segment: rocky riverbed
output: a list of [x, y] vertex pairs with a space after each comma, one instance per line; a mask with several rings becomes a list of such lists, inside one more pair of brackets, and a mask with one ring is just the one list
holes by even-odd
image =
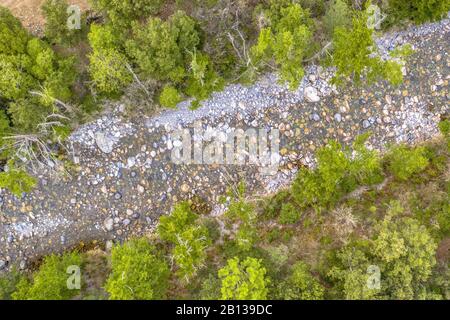
[[[37, 189], [18, 198], [3, 189], [0, 194], [0, 270], [17, 263], [24, 270], [33, 260], [51, 252], [58, 252], [84, 243], [121, 241], [127, 238], [152, 232], [160, 215], [169, 213], [175, 203], [188, 198], [201, 199], [219, 211], [218, 198], [230, 186], [242, 180], [246, 182], [250, 193], [270, 193], [292, 181], [299, 166], [313, 166], [316, 149], [333, 139], [349, 145], [356, 136], [368, 131], [372, 132], [369, 144], [374, 148], [382, 150], [391, 142], [415, 143], [432, 138], [438, 133], [437, 124], [449, 113], [450, 47], [450, 19], [438, 22], [387, 35], [378, 40], [378, 44], [385, 53], [404, 43], [410, 43], [415, 51], [405, 67], [405, 82], [395, 89], [384, 81], [370, 86], [337, 88], [331, 85], [332, 70], [311, 66], [298, 89], [293, 92], [279, 84], [275, 75], [269, 74], [250, 87], [232, 85], [203, 103], [202, 107], [194, 111], [189, 110], [189, 102], [180, 103], [178, 110], [167, 111], [149, 119], [142, 115], [130, 119], [124, 116], [124, 106], [118, 104], [112, 112], [78, 129], [70, 138], [69, 145], [73, 151], [74, 173], [57, 179], [47, 173], [41, 173]], [[275, 155], [280, 164], [275, 175], [264, 174], [257, 165], [175, 164], [170, 154], [181, 143], [170, 135], [177, 129], [190, 128], [195, 124], [203, 128], [202, 136], [217, 136], [237, 128], [274, 129], [279, 129], [279, 150]]]

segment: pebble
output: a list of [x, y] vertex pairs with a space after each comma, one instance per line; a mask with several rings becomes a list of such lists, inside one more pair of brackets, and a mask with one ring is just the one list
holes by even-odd
[[114, 227], [114, 220], [111, 218], [107, 218], [105, 219], [103, 224], [106, 230], [108, 231], [112, 231]]
[[335, 121], [339, 123], [342, 121], [342, 117], [341, 114], [337, 113], [334, 115], [334, 117]]

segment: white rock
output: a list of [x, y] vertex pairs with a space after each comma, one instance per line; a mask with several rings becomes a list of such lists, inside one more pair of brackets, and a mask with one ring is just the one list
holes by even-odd
[[103, 132], [96, 132], [95, 135], [95, 140], [98, 147], [101, 151], [108, 154], [112, 152], [113, 151], [114, 141], [106, 136]]
[[306, 89], [305, 87], [304, 93], [305, 97], [308, 102], [316, 102], [320, 101], [320, 97], [318, 95], [318, 91], [313, 87], [307, 87]]

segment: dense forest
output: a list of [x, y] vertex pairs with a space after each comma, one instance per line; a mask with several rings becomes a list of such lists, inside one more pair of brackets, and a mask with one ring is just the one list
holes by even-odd
[[[191, 202], [181, 202], [167, 215], [161, 217], [155, 234], [112, 246], [111, 252], [78, 248], [64, 254], [44, 257], [31, 272], [12, 271], [0, 276], [0, 299], [301, 299], [449, 299], [448, 239], [450, 230], [449, 173], [450, 121], [443, 118], [440, 138], [418, 146], [392, 145], [384, 155], [369, 149], [365, 145], [368, 135], [358, 136], [350, 149], [334, 141], [316, 151], [317, 165], [314, 169], [301, 168], [292, 186], [273, 195], [261, 198], [249, 196], [244, 183], [232, 187], [222, 198], [228, 209], [222, 217], [212, 217]], [[79, 28], [67, 29], [68, 3], [64, 0], [46, 0], [42, 8], [46, 22], [43, 36], [33, 35], [5, 8], [0, 7], [0, 187], [8, 189], [18, 197], [34, 188], [37, 182], [33, 175], [40, 170], [71, 165], [65, 143], [71, 132], [100, 113], [105, 101], [127, 101], [127, 107], [144, 106], [147, 115], [163, 108], [175, 108], [179, 102], [189, 99], [194, 110], [214, 92], [234, 83], [251, 84], [266, 72], [277, 72], [280, 82], [295, 90], [303, 78], [306, 65], [317, 64], [336, 68], [333, 82], [336, 86], [369, 85], [378, 81], [386, 81], [395, 86], [403, 82], [402, 68], [413, 51], [408, 45], [393, 50], [388, 59], [378, 52], [374, 37], [385, 31], [440, 20], [450, 9], [448, 0], [316, 0], [217, 1], [175, 0], [91, 0], [92, 10], [81, 15]], [[67, 266], [80, 265], [83, 271], [81, 290], [67, 289]], [[382, 10], [383, 16], [372, 16], [373, 4]]]

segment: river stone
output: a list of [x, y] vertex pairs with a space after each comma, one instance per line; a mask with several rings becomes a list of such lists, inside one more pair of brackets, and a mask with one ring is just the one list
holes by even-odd
[[113, 230], [114, 222], [112, 218], [108, 218], [106, 219], [105, 219], [103, 224], [105, 228], [107, 231], [111, 231]]
[[96, 132], [95, 135], [95, 140], [98, 147], [101, 151], [108, 154], [112, 152], [114, 143], [113, 139], [109, 138], [102, 132]]
[[307, 87], [304, 92], [306, 100], [309, 102], [316, 102], [320, 101], [320, 97], [318, 95], [317, 89], [316, 89], [313, 87]]

